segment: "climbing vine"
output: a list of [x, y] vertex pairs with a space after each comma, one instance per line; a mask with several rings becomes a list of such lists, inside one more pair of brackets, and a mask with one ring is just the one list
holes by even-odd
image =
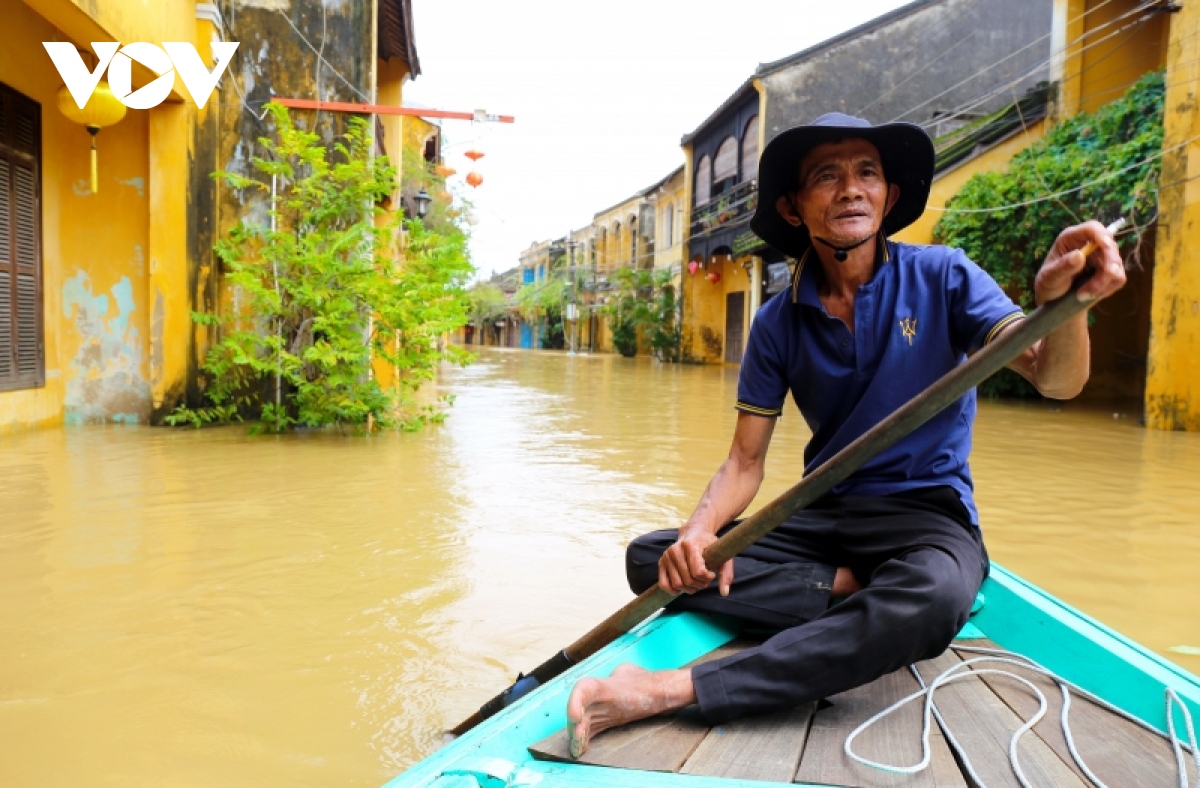
[[[1152, 72], [1142, 77], [1120, 98], [1091, 113], [1081, 113], [1056, 125], [1044, 138], [1015, 156], [1006, 171], [975, 174], [947, 204], [948, 210], [933, 230], [936, 241], [961, 248], [993, 277], [1023, 308], [1033, 307], [1033, 278], [1061, 229], [1092, 218], [1108, 223], [1123, 215], [1134, 232], [1122, 239], [1122, 249], [1136, 261], [1146, 229], [1156, 218], [1161, 159], [1164, 82], [1162, 72]], [[1013, 372], [995, 376], [979, 388], [982, 394], [993, 396], [1034, 394], [1033, 388]], [[1042, 198], [1062, 192], [1069, 192], [1050, 199]]]

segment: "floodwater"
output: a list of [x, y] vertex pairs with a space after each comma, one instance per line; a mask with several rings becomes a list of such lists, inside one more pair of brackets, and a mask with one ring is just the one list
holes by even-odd
[[[379, 785], [434, 747], [439, 733], [629, 599], [623, 582], [622, 548], [636, 533], [681, 522], [726, 451], [734, 417], [735, 370], [710, 367], [666, 367], [647, 360], [488, 350], [473, 367], [445, 370], [440, 386], [458, 397], [447, 424], [417, 434], [362, 438], [322, 435], [250, 438], [241, 427], [205, 431], [104, 427], [46, 430], [0, 440], [0, 785]], [[995, 560], [1194, 672], [1200, 672], [1200, 622], [1195, 568], [1200, 542], [1200, 434], [1149, 432], [1119, 410], [987, 404], [981, 408], [973, 459], [987, 542]], [[794, 482], [803, 462], [804, 423], [793, 410], [780, 422], [760, 504]]]

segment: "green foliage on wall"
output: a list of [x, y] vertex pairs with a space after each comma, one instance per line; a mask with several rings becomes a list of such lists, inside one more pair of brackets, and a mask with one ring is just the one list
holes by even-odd
[[609, 320], [614, 346], [621, 355], [631, 357], [637, 354], [639, 332], [646, 345], [659, 360], [670, 362], [680, 361], [681, 333], [680, 305], [671, 271], [662, 269], [652, 270], [620, 268], [612, 276], [614, 288], [601, 312]]
[[382, 157], [375, 156], [367, 122], [355, 118], [330, 150], [316, 134], [297, 128], [284, 108], [270, 105], [276, 135], [260, 140], [267, 154], [252, 161], [262, 180], [228, 172], [216, 175], [232, 188], [266, 194], [266, 216], [242, 221], [215, 245], [233, 301], [218, 314], [193, 313], [195, 322], [219, 327], [219, 341], [210, 349], [202, 365], [206, 406], [176, 410], [167, 423], [196, 425], [258, 418], [255, 429], [278, 432], [297, 426], [370, 425], [411, 429], [444, 418], [443, 402], [421, 404], [415, 395], [447, 355], [460, 362], [470, 357], [458, 349], [441, 347], [441, 335], [465, 324], [469, 305], [463, 289], [472, 271], [463, 230], [447, 195], [440, 194], [425, 222], [389, 215], [380, 204], [393, 198], [397, 171]]
[[495, 322], [507, 316], [507, 300], [504, 292], [495, 284], [491, 282], [479, 282], [469, 288], [466, 293], [469, 304], [469, 316], [476, 329], [477, 342], [481, 342], [485, 331], [494, 331]]
[[[1151, 72], [1140, 79], [1121, 98], [1092, 113], [1082, 113], [1058, 124], [1042, 139], [1014, 157], [1005, 171], [975, 174], [947, 204], [948, 209], [978, 213], [948, 211], [934, 228], [935, 241], [960, 247], [993, 277], [1024, 309], [1033, 308], [1033, 278], [1060, 231], [1066, 227], [1092, 218], [1107, 223], [1123, 216], [1136, 231], [1122, 240], [1123, 250], [1136, 256], [1146, 229], [1156, 218], [1162, 142], [1164, 81], [1162, 72]], [[981, 385], [980, 392], [989, 396], [1035, 396], [1033, 386], [1007, 370]], [[1033, 203], [1000, 211], [982, 210], [1028, 202]], [[1053, 199], [1040, 199], [1047, 195], [1069, 192]]]
[[571, 292], [571, 284], [567, 276], [567, 272], [562, 266], [552, 266], [546, 279], [523, 285], [515, 297], [519, 312], [523, 319], [530, 323], [541, 326], [540, 341], [542, 349], [563, 349], [565, 345], [564, 312]]

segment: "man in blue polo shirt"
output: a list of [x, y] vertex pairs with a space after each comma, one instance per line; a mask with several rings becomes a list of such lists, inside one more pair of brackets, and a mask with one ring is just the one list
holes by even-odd
[[[890, 242], [887, 237], [912, 223], [923, 213], [933, 175], [934, 147], [922, 128], [907, 124], [874, 125], [836, 112], [778, 135], [765, 149], [760, 164], [759, 204], [751, 226], [765, 241], [798, 261], [791, 288], [766, 302], [753, 323], [739, 378], [738, 420], [729, 457], [716, 473], [688, 521], [680, 529], [654, 532], [632, 542], [626, 556], [630, 586], [638, 593], [656, 584], [679, 596], [671, 608], [725, 613], [781, 632], [759, 646], [689, 669], [652, 673], [624, 665], [608, 679], [578, 681], [568, 702], [568, 731], [576, 758], [599, 730], [695, 703], [711, 723], [792, 706], [853, 688], [906, 665], [941, 654], [965, 621], [988, 568], [968, 462], [976, 403], [972, 392], [869, 462], [816, 504], [796, 514], [715, 573], [704, 565], [703, 552], [749, 504], [762, 483], [767, 446], [789, 391], [813, 435], [804, 452], [807, 474], [1024, 316], [991, 278], [957, 249]], [[1080, 295], [1097, 301], [1124, 285], [1124, 269], [1115, 242], [1101, 224], [1091, 221], [1062, 231], [1035, 280], [1037, 303], [1061, 296], [1085, 267], [1093, 270]], [[1084, 313], [1023, 353], [1011, 366], [1048, 397], [1073, 398], [1087, 381], [1089, 345]], [[1087, 261], [1079, 250], [1091, 241], [1098, 249]]]

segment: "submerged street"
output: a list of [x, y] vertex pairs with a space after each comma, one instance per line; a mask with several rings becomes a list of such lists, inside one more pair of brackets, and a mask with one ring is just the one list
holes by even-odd
[[[325, 433], [253, 438], [241, 427], [204, 430], [102, 427], [52, 429], [15, 435], [0, 460], [0, 716], [0, 784], [247, 785], [278, 784], [378, 785], [433, 749], [445, 729], [625, 602], [623, 546], [642, 531], [676, 525], [685, 517], [726, 452], [735, 417], [736, 368], [658, 365], [647, 359], [485, 350], [471, 367], [443, 369], [439, 390], [457, 397], [446, 424], [419, 433], [360, 438]], [[993, 560], [1193, 672], [1200, 670], [1200, 633], [1193, 608], [1196, 554], [1200, 553], [1200, 434], [1144, 430], [1131, 412], [1088, 405], [981, 404], [973, 464], [986, 541]], [[790, 402], [777, 430], [758, 507], [798, 480], [807, 430]]]

